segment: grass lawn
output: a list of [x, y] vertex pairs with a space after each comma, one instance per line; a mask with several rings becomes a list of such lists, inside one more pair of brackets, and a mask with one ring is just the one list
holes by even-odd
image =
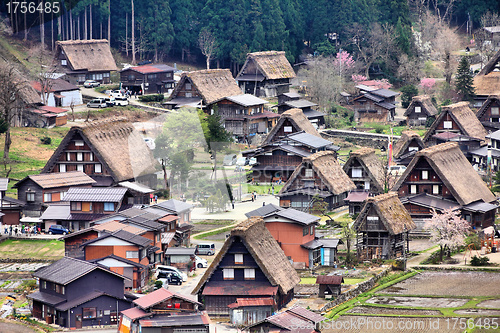
[[316, 282], [316, 277], [308, 277], [304, 278], [301, 278], [300, 282], [298, 283], [301, 284], [315, 284]]
[[[251, 192], [256, 191], [257, 194], [268, 194], [268, 191], [271, 187], [271, 185], [252, 185], [248, 184], [247, 187], [248, 193], [253, 193]], [[284, 184], [280, 185], [274, 185], [274, 193], [277, 194], [281, 189], [284, 185]]]
[[0, 258], [21, 259], [26, 258], [43, 259], [56, 260], [61, 259], [64, 255], [64, 242], [52, 239], [51, 240], [17, 239], [10, 239], [0, 243]]

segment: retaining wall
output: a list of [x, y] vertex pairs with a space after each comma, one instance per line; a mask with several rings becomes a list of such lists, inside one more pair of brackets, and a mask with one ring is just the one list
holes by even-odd
[[[383, 148], [387, 148], [390, 139], [390, 135], [352, 131], [344, 130], [328, 129], [320, 131], [321, 136], [326, 139], [332, 138], [341, 139], [359, 145], [379, 149]], [[393, 136], [393, 143], [397, 141], [401, 136]]]

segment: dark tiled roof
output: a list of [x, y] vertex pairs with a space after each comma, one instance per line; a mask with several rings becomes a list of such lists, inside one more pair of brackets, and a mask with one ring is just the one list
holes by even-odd
[[318, 323], [324, 321], [326, 318], [316, 313], [299, 306], [294, 306], [286, 311], [307, 319], [314, 322], [314, 323]]
[[343, 277], [342, 275], [319, 275], [316, 280], [316, 284], [328, 284], [339, 285], [344, 282]]
[[303, 144], [316, 149], [326, 147], [333, 144], [332, 143], [332, 142], [323, 138], [303, 132], [300, 132], [288, 135], [288, 138], [299, 143]]
[[99, 291], [94, 290], [80, 297], [73, 299], [72, 300], [61, 304], [55, 307], [60, 311], [66, 311], [77, 306], [85, 303], [89, 301], [104, 295], [106, 295], [106, 293]]
[[70, 172], [61, 172], [44, 174], [32, 175], [28, 176], [14, 185], [13, 187], [18, 187], [18, 183], [19, 184], [29, 178], [43, 188], [49, 188], [70, 186], [83, 185], [89, 185], [97, 182], [84, 173], [80, 171], [72, 171]]
[[249, 218], [253, 216], [260, 216], [264, 217], [268, 215], [284, 209], [276, 205], [272, 204], [268, 204], [266, 205], [258, 208], [245, 214], [245, 216]]
[[173, 298], [179, 298], [187, 301], [191, 303], [200, 305], [202, 304], [188, 297], [175, 292], [173, 292], [164, 288], [160, 288], [160, 289], [148, 294], [138, 298], [133, 302], [141, 308], [145, 310], [159, 303], [167, 300]]
[[168, 247], [166, 251], [165, 250], [165, 255], [190, 255], [194, 256], [195, 254], [196, 248], [188, 248], [172, 247]]
[[163, 201], [151, 207], [155, 208], [159, 208], [167, 210], [173, 212], [179, 213], [193, 208], [193, 206], [192, 205], [185, 202], [173, 199], [169, 199], [171, 200]]
[[311, 250], [323, 247], [323, 245], [318, 239], [314, 239], [306, 243], [301, 245], [301, 247]]
[[190, 326], [209, 325], [210, 321], [208, 315], [205, 313], [198, 313], [194, 314], [186, 314], [171, 316], [156, 316], [151, 319], [143, 319], [139, 321], [141, 327], [169, 327]]
[[268, 282], [242, 281], [218, 281], [216, 282], [210, 282], [206, 284], [204, 289], [202, 293], [204, 295], [223, 295], [227, 296], [231, 295], [240, 296], [267, 295], [276, 295], [278, 291], [278, 286], [272, 286]]
[[97, 202], [120, 202], [123, 198], [128, 189], [120, 187], [104, 188], [76, 188], [74, 187], [69, 189], [66, 195], [64, 196], [63, 201], [74, 201]]
[[142, 268], [146, 268], [148, 266], [142, 265], [144, 264], [137, 263], [122, 257], [117, 256], [113, 254], [108, 256], [96, 259], [88, 260], [89, 262], [94, 263], [98, 263], [104, 266], [109, 267], [106, 265], [98, 262], [105, 260], [106, 259], [114, 259], [121, 262], [132, 265], [136, 267]]
[[137, 235], [131, 233], [123, 230], [119, 230], [112, 233], [103, 233], [103, 235], [99, 237], [86, 242], [81, 245], [83, 246], [88, 245], [106, 238], [110, 237], [114, 237], [125, 241], [139, 246], [145, 247], [151, 243], [151, 240], [148, 239], [144, 237]]
[[318, 222], [320, 218], [316, 216], [300, 211], [296, 210], [292, 208], [288, 208], [277, 212], [274, 214], [285, 218], [286, 218], [304, 225], [307, 225]]
[[63, 302], [66, 301], [65, 299], [57, 296], [46, 293], [40, 292], [41, 291], [37, 291], [33, 293], [28, 295], [27, 298], [28, 298], [47, 304], [54, 306]]
[[149, 314], [138, 307], [134, 307], [123, 311], [121, 311], [121, 314], [132, 320], [133, 320], [146, 316], [150, 315]]
[[42, 220], [67, 220], [69, 219], [71, 215], [70, 210], [70, 206], [68, 202], [63, 202], [65, 203], [57, 204], [53, 204], [49, 205], [47, 209], [43, 212], [40, 218]]

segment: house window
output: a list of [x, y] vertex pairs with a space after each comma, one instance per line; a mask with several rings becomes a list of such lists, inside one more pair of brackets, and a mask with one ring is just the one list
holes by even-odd
[[226, 280], [234, 280], [234, 269], [223, 269], [223, 279]]
[[101, 73], [97, 73], [99, 74], [95, 74], [95, 80], [102, 80], [103, 78], [103, 74]]
[[83, 202], [82, 205], [82, 211], [88, 212], [92, 211], [92, 202]]
[[192, 93], [191, 92], [187, 92], [185, 95], [186, 98], [191, 98], [192, 97]]
[[26, 201], [29, 202], [34, 202], [35, 200], [35, 193], [33, 192], [27, 192], [26, 195]]
[[94, 161], [93, 154], [91, 151], [89, 154], [89, 161]]
[[305, 177], [308, 178], [312, 178], [313, 176], [313, 169], [308, 169], [310, 168], [306, 169], [305, 170]]
[[84, 144], [83, 140], [76, 140], [75, 142], [75, 146], [84, 146]]
[[440, 194], [440, 186], [438, 185], [433, 185], [433, 188], [432, 193], [435, 194]]
[[79, 171], [83, 172], [84, 170], [84, 165], [82, 164], [77, 164], [77, 171]]
[[426, 180], [429, 179], [428, 175], [428, 171], [424, 170], [423, 172], [422, 170], [422, 180]]
[[62, 59], [61, 61], [61, 65], [64, 66], [68, 65], [67, 64], [67, 60], [66, 59]]
[[410, 185], [410, 193], [412, 194], [416, 194], [417, 192], [417, 185]]
[[128, 78], [129, 81], [134, 81], [135, 79], [135, 75], [129, 75]]
[[47, 283], [44, 279], [41, 283], [41, 288], [43, 289], [47, 289]]
[[88, 308], [83, 308], [83, 319], [87, 319], [96, 318], [97, 316], [97, 312], [95, 307], [92, 307]]
[[303, 236], [305, 236], [309, 234], [309, 228], [308, 227], [304, 227], [303, 230]]
[[148, 80], [153, 80], [157, 79], [157, 74], [148, 74], [147, 76]]
[[186, 83], [185, 86], [186, 91], [187, 90], [191, 90], [192, 88], [191, 83]]
[[243, 254], [234, 254], [234, 263], [237, 264], [243, 264]]
[[284, 132], [287, 133], [291, 133], [292, 131], [292, 126], [284, 126]]
[[60, 200], [62, 201], [67, 192], [68, 191], [61, 191], [60, 194]]
[[415, 106], [415, 113], [421, 113], [421, 107], [419, 106]]
[[110, 73], [108, 72], [106, 72], [102, 74], [104, 76], [102, 77], [109, 78], [110, 77]]
[[364, 189], [366, 190], [370, 190], [370, 181], [365, 181], [364, 185]]
[[72, 153], [68, 152], [67, 151], [66, 158], [67, 161], [71, 161], [71, 154]]
[[71, 202], [71, 210], [74, 211], [81, 211], [82, 209], [82, 203], [80, 202]]
[[126, 251], [126, 258], [131, 259], [131, 258], [138, 259], [139, 257], [139, 251]]
[[104, 211], [114, 211], [115, 207], [114, 209], [114, 203], [110, 202], [105, 202], [104, 205]]
[[65, 292], [65, 287], [61, 285], [57, 284], [55, 286], [55, 292], [61, 294], [63, 294], [64, 296]]
[[102, 168], [101, 164], [95, 164], [94, 168], [94, 172], [97, 173], [102, 173]]
[[362, 168], [353, 168], [352, 171], [352, 177], [355, 178], [361, 178], [362, 176]]
[[310, 233], [309, 231], [310, 235], [314, 235], [314, 226], [310, 226], [309, 228], [310, 230], [309, 229]]
[[247, 280], [255, 280], [255, 269], [244, 269], [244, 279]]
[[188, 222], [189, 220], [189, 213], [184, 213], [184, 217], [183, 220], [184, 222]]
[[499, 107], [491, 107], [491, 115], [498, 115], [500, 114], [499, 109], [500, 111]]
[[444, 121], [443, 123], [444, 129], [452, 129], [452, 121]]
[[302, 202], [300, 201], [292, 201], [291, 203], [291, 207], [297, 208], [301, 208], [302, 206]]
[[51, 202], [52, 200], [52, 193], [44, 193], [44, 202]]
[[408, 147], [408, 151], [410, 152], [414, 151], [418, 151], [419, 148], [417, 147]]
[[59, 164], [59, 172], [66, 172], [66, 165], [64, 164]]
[[78, 152], [77, 155], [77, 161], [83, 161], [83, 154], [82, 152]]

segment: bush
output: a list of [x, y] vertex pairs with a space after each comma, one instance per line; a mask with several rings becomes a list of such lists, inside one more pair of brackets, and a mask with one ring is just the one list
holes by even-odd
[[487, 257], [480, 257], [480, 258], [475, 255], [476, 256], [473, 256], [470, 262], [472, 266], [485, 266], [489, 265], [489, 258]]
[[42, 144], [49, 145], [51, 144], [51, 138], [47, 136], [43, 137], [40, 139]]
[[375, 131], [375, 133], [382, 134], [384, 131], [384, 126], [380, 124], [374, 124], [373, 127]]
[[152, 95], [144, 95], [139, 97], [140, 101], [145, 102], [160, 102], [164, 100], [164, 95], [162, 94], [154, 94]]

